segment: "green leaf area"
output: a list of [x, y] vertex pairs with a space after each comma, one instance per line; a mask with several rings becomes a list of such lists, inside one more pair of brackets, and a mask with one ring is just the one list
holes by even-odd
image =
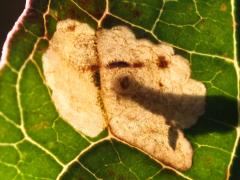
[[[238, 109], [239, 91], [239, 68], [237, 58], [236, 16], [235, 12], [237, 7], [233, 0], [113, 0], [31, 0], [23, 18], [18, 21], [13, 34], [8, 44], [6, 55], [2, 60], [6, 62], [0, 73], [0, 179], [4, 180], [13, 179], [17, 180], [30, 179], [38, 180], [61, 179], [69, 180], [74, 179], [164, 179], [224, 179], [228, 178], [235, 179], [240, 179], [239, 161], [240, 147], [237, 148], [240, 133], [238, 125], [239, 115]], [[51, 99], [51, 90], [46, 86], [42, 70], [41, 58], [55, 30], [57, 21], [70, 18], [89, 23], [94, 28], [101, 26], [107, 28], [120, 24], [126, 25], [133, 29], [137, 37], [166, 42], [175, 48], [176, 52], [186, 57], [191, 62], [192, 77], [204, 83], [207, 88], [207, 100], [206, 111], [195, 126], [185, 131], [185, 135], [190, 140], [194, 150], [193, 166], [190, 170], [183, 172], [170, 168], [157, 162], [134, 148], [110, 138], [107, 131], [102, 132], [99, 137], [92, 139], [77, 132], [60, 117]]]

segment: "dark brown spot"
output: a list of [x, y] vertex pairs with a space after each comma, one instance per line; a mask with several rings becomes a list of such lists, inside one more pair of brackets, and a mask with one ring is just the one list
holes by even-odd
[[168, 62], [164, 56], [160, 56], [159, 55], [157, 64], [159, 68], [167, 68], [168, 66]]
[[132, 67], [135, 68], [141, 68], [145, 65], [144, 64], [140, 62], [135, 62], [137, 63], [133, 63]]
[[107, 68], [111, 69], [118, 68], [125, 68], [130, 67], [130, 64], [124, 61], [114, 61], [116, 62], [112, 62], [107, 65]]
[[95, 71], [92, 76], [93, 77], [93, 81], [96, 87], [101, 88], [100, 83], [100, 75], [99, 71]]
[[209, 156], [207, 156], [203, 159], [209, 164], [212, 164], [213, 162], [213, 158]]
[[161, 81], [160, 83], [159, 81], [159, 86], [162, 87], [164, 86]]
[[74, 31], [76, 27], [75, 25], [71, 25], [66, 28], [70, 31]]
[[99, 70], [99, 65], [95, 64], [91, 65], [90, 64], [89, 69], [90, 71], [94, 71]]
[[119, 82], [122, 89], [124, 90], [128, 88], [130, 84], [130, 80], [128, 76], [125, 76], [121, 78]]

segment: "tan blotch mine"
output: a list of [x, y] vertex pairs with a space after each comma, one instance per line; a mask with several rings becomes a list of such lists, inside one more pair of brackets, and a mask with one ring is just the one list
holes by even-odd
[[[66, 20], [58, 23], [57, 30], [50, 42], [49, 48], [43, 56], [43, 61], [44, 73], [48, 84], [52, 91], [52, 98], [61, 116], [78, 130], [89, 136], [95, 136], [101, 132], [105, 127], [105, 122], [114, 136], [119, 139], [143, 151], [155, 159], [174, 168], [181, 170], [186, 170], [190, 168], [192, 164], [193, 151], [191, 145], [184, 135], [181, 129], [188, 128], [196, 123], [199, 116], [204, 112], [206, 89], [202, 83], [190, 78], [191, 73], [188, 61], [179, 55], [175, 55], [172, 47], [162, 44], [154, 44], [147, 40], [137, 39], [132, 32], [127, 27], [117, 26], [110, 29], [101, 29], [96, 32], [90, 28], [87, 24], [78, 22], [71, 20]], [[100, 71], [101, 95], [108, 119], [104, 120], [100, 106], [98, 95], [100, 90], [95, 86], [93, 78], [95, 71]]]
[[52, 99], [58, 111], [63, 118], [76, 129], [88, 136], [93, 137], [97, 136], [106, 126], [98, 100], [98, 88], [95, 86], [93, 77], [95, 72], [89, 71], [86, 67], [97, 64], [95, 41], [95, 31], [89, 25], [72, 20], [66, 20], [58, 22], [56, 31], [50, 41], [49, 47], [43, 56], [43, 64], [44, 74], [48, 85], [52, 91]]
[[134, 35], [128, 28], [119, 26], [108, 30], [103, 29], [97, 32], [97, 44], [99, 55], [99, 59], [104, 66], [113, 62], [122, 61], [130, 65], [138, 63], [145, 64], [139, 68], [101, 68], [101, 74], [102, 96], [109, 119], [109, 125], [113, 134], [122, 140], [142, 150], [156, 159], [180, 170], [185, 170], [191, 168], [193, 151], [190, 144], [184, 135], [180, 128], [187, 128], [193, 125], [204, 111], [204, 106], [206, 90], [203, 84], [190, 78], [190, 69], [188, 61], [179, 55], [175, 55], [172, 47], [161, 44], [153, 44], [149, 41], [136, 39]]

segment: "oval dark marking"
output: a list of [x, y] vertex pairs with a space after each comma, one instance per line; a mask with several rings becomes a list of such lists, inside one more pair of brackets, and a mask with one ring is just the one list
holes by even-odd
[[164, 56], [160, 56], [158, 57], [157, 66], [160, 68], [167, 68], [168, 66], [168, 62]]
[[119, 68], [125, 68], [130, 67], [130, 64], [128, 62], [122, 61], [117, 61], [109, 63], [106, 67], [110, 69]]
[[124, 90], [128, 88], [130, 84], [130, 80], [128, 76], [123, 76], [125, 77], [122, 77], [119, 81], [121, 88]]

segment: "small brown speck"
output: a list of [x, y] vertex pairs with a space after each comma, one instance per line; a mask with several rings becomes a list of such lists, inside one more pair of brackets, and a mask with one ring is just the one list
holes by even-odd
[[160, 68], [167, 68], [168, 66], [168, 62], [164, 56], [159, 56], [158, 59], [157, 66]]
[[220, 11], [225, 12], [227, 11], [227, 5], [224, 3], [222, 3], [220, 7]]
[[162, 87], [164, 86], [161, 81], [160, 83], [159, 81], [159, 86]]
[[74, 31], [76, 27], [75, 25], [71, 25], [66, 28], [70, 31]]

